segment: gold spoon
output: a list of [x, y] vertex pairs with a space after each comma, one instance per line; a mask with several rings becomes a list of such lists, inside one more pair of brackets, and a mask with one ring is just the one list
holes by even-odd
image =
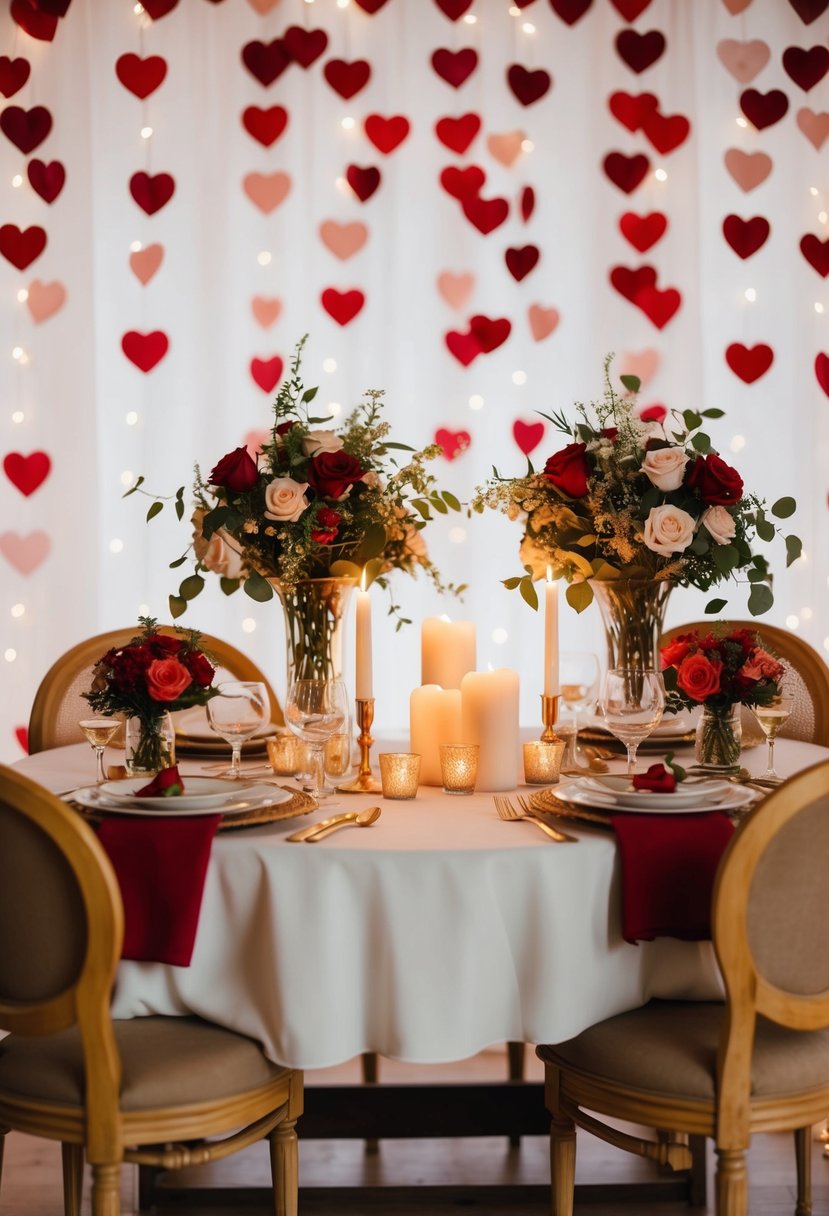
[[372, 825], [380, 816], [382, 808], [377, 805], [360, 812], [353, 811], [338, 815], [295, 833], [285, 839], [290, 842], [315, 842], [331, 832], [341, 827], [350, 826], [366, 827]]

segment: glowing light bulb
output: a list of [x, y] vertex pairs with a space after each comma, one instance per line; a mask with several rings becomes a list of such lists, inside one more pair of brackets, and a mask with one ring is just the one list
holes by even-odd
[[509, 636], [508, 631], [504, 628], [500, 627], [493, 630], [491, 636], [491, 641], [497, 645], [503, 645], [507, 641]]
[[748, 125], [746, 118], [741, 115], [736, 118], [736, 124], [740, 127], [745, 129]]
[[818, 214], [818, 219], [821, 224], [826, 224], [829, 217], [826, 210], [821, 210]]
[[23, 179], [21, 174], [15, 174], [11, 180], [11, 185], [15, 188], [21, 187], [23, 183]]
[[18, 619], [25, 615], [26, 609], [24, 603], [15, 603], [10, 610], [12, 618]]
[[333, 373], [337, 367], [337, 361], [332, 357], [328, 357], [323, 360], [323, 370], [328, 373]]
[[139, 252], [143, 247], [142, 242], [138, 240], [135, 240], [131, 242], [129, 247], [131, 252]]
[[813, 610], [808, 606], [801, 609], [801, 618], [804, 620], [811, 620], [813, 617]]
[[23, 348], [19, 346], [15, 346], [12, 350], [12, 358], [17, 361], [21, 360], [24, 353]]
[[351, 130], [356, 126], [354, 117], [347, 116], [341, 120], [341, 125], [344, 130]]
[[811, 196], [816, 197], [818, 196], [819, 192], [818, 188], [814, 186], [810, 186], [809, 191]]
[[120, 482], [123, 486], [128, 487], [132, 485], [135, 479], [134, 473], [130, 470], [124, 470], [120, 475]]
[[745, 299], [750, 303], [756, 302], [757, 296], [756, 290], [753, 288], [747, 288], [744, 293]]
[[516, 5], [514, 4], [510, 6], [508, 11], [510, 16], [515, 17], [519, 17], [521, 14], [521, 9]]
[[447, 536], [452, 544], [464, 544], [467, 539], [467, 531], [464, 527], [456, 526], [451, 528]]
[[141, 128], [140, 133], [142, 139], [147, 140], [151, 138], [154, 132], [152, 126], [145, 126]]
[[800, 622], [799, 617], [794, 614], [789, 614], [786, 619], [786, 624], [789, 629], [794, 630], [798, 629]]
[[270, 265], [272, 258], [272, 254], [266, 250], [262, 250], [257, 256], [257, 261], [260, 266], [265, 266]]
[[535, 146], [533, 141], [527, 138], [524, 138], [521, 143], [521, 147], [522, 151], [527, 152], [533, 151]]
[[742, 451], [746, 444], [746, 440], [744, 436], [737, 434], [732, 437], [729, 445], [732, 452], [737, 452]]
[[142, 15], [145, 11], [142, 3], [135, 3], [133, 7], [133, 12], [137, 15]]
[[28, 299], [29, 294], [27, 289], [23, 288], [18, 291], [16, 297], [18, 302], [25, 303]]
[[11, 648], [7, 648], [4, 652], [4, 657], [5, 661], [10, 663], [15, 661], [17, 657], [17, 653], [15, 649]]
[[25, 418], [24, 412], [20, 410], [16, 410], [12, 413], [11, 417], [12, 423], [19, 424], [23, 422]]
[[536, 30], [535, 25], [530, 22], [524, 22], [521, 27], [523, 32], [529, 35], [535, 34]]
[[814, 311], [821, 316], [824, 312], [824, 306], [821, 301], [816, 301], [814, 305]]
[[475, 394], [470, 397], [468, 403], [470, 409], [477, 411], [482, 409], [485, 403], [484, 399], [481, 395]]
[[122, 552], [124, 547], [124, 542], [119, 538], [114, 538], [110, 540], [108, 548], [112, 554], [118, 554]]
[[337, 7], [341, 9], [345, 9], [349, 6], [350, 0], [337, 0]]
[[247, 617], [243, 619], [241, 623], [241, 627], [244, 632], [249, 634], [254, 632], [257, 626], [254, 618]]
[[138, 608], [137, 615], [138, 617], [150, 615], [150, 609], [149, 605], [145, 604], [141, 604]]
[[477, 17], [473, 14], [468, 14], [464, 16], [464, 21], [466, 24], [473, 25], [477, 23]]
[[328, 411], [330, 415], [336, 417], [340, 415], [342, 411], [342, 405], [338, 402], [331, 402], [328, 407]]
[[655, 169], [654, 176], [658, 182], [664, 183], [668, 179], [668, 175], [666, 171], [661, 168]]
[[125, 421], [128, 426], [136, 426], [139, 417], [136, 411], [129, 411], [125, 417]]
[[512, 373], [511, 379], [513, 383], [518, 386], [526, 384], [527, 378], [527, 374], [522, 370], [517, 370]]

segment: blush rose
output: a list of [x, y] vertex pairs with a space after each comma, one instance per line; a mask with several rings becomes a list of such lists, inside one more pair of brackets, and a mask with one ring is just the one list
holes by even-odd
[[290, 478], [276, 478], [268, 484], [265, 490], [265, 509], [263, 513], [266, 518], [281, 522], [297, 522], [309, 505], [304, 493], [308, 487], [308, 483], [299, 483]]
[[641, 466], [641, 470], [655, 487], [665, 492], [676, 490], [682, 483], [689, 457], [681, 448], [673, 447], [668, 447], [648, 451]]
[[700, 522], [707, 530], [713, 541], [719, 545], [728, 544], [734, 537], [736, 533], [736, 523], [729, 511], [722, 504], [709, 507], [702, 515]]
[[334, 430], [314, 430], [308, 432], [302, 441], [303, 452], [306, 456], [311, 457], [322, 451], [329, 452], [340, 451], [343, 447], [343, 440]]
[[677, 672], [677, 686], [690, 698], [701, 703], [720, 691], [720, 680], [723, 664], [719, 658], [710, 658], [701, 653], [694, 653], [686, 657], [679, 666]]
[[586, 455], [586, 445], [582, 443], [572, 443], [550, 457], [545, 464], [544, 475], [551, 484], [571, 498], [585, 497], [588, 492], [588, 478], [590, 470]]
[[192, 682], [192, 675], [185, 666], [175, 658], [155, 659], [147, 669], [146, 675], [148, 695], [154, 700], [161, 702], [174, 702]]
[[645, 522], [644, 533], [644, 542], [647, 548], [663, 556], [669, 556], [685, 550], [692, 541], [696, 524], [692, 516], [672, 504], [665, 504], [651, 509]]
[[764, 679], [768, 679], [776, 682], [784, 675], [784, 669], [781, 663], [761, 647], [757, 647], [751, 653], [738, 674], [752, 680], [758, 681]]

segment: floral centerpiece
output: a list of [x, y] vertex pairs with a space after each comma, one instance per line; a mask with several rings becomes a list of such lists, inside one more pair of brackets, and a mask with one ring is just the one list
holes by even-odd
[[156, 619], [141, 616], [142, 630], [124, 646], [110, 649], [94, 664], [91, 690], [82, 694], [95, 711], [108, 716], [123, 715], [136, 725], [134, 750], [126, 757], [131, 771], [156, 772], [174, 762], [162, 727], [166, 713], [204, 704], [217, 694], [213, 684], [215, 667], [199, 644], [199, 634], [195, 631], [179, 631], [179, 637], [159, 632]]

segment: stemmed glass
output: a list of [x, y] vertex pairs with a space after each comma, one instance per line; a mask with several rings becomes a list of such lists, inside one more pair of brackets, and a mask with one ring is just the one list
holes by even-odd
[[102, 783], [106, 778], [103, 766], [103, 756], [105, 748], [111, 741], [121, 725], [121, 720], [110, 718], [81, 719], [79, 726], [88, 741], [92, 746], [96, 755], [96, 780], [98, 784]]
[[263, 682], [226, 681], [217, 685], [218, 695], [209, 700], [206, 705], [208, 722], [212, 730], [231, 745], [232, 753], [230, 768], [221, 771], [218, 775], [238, 779], [242, 778], [241, 762], [241, 750], [243, 741], [254, 734], [270, 716], [270, 704], [267, 690]]
[[333, 736], [343, 733], [349, 721], [348, 695], [344, 683], [338, 680], [298, 679], [291, 685], [285, 707], [285, 719], [289, 728], [306, 743], [311, 771], [311, 790], [318, 800], [331, 792], [324, 785], [326, 742]]
[[562, 771], [581, 771], [583, 767], [579, 761], [578, 746], [579, 714], [590, 709], [597, 697], [599, 678], [599, 664], [595, 654], [588, 652], [563, 652], [560, 657], [560, 682], [562, 703], [565, 709], [571, 712], [573, 725], [572, 732], [567, 731], [567, 746], [561, 763]]
[[767, 740], [767, 770], [761, 774], [761, 779], [773, 782], [779, 782], [784, 779], [774, 770], [774, 745], [776, 736], [792, 712], [795, 698], [784, 688], [776, 698], [768, 705], [754, 707], [753, 712]]
[[649, 736], [662, 719], [665, 703], [665, 687], [661, 673], [650, 669], [618, 668], [607, 671], [603, 685], [600, 706], [607, 729], [627, 746], [627, 776], [633, 776], [637, 749], [642, 740]]

